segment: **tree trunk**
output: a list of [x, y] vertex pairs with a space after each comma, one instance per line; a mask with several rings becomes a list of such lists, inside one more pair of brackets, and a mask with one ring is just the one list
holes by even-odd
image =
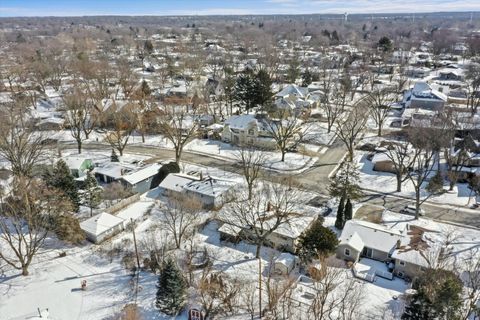
[[285, 158], [286, 151], [284, 150], [280, 151], [282, 152], [282, 156], [281, 161], [284, 162]]
[[29, 275], [28, 269], [28, 265], [22, 265], [22, 276], [26, 276]]
[[420, 191], [421, 193], [420, 187], [416, 187], [415, 190], [416, 194], [415, 203], [415, 219], [417, 220], [419, 219], [420, 205]]
[[401, 192], [402, 186], [402, 176], [401, 174], [397, 174], [396, 176], [397, 182], [397, 190], [395, 191], [400, 192]]
[[145, 143], [145, 134], [143, 130], [141, 132], [142, 143]]
[[382, 136], [382, 127], [383, 123], [379, 123], [378, 128], [378, 134], [377, 132], [379, 138], [380, 137]]
[[175, 161], [179, 166], [180, 164], [180, 162], [182, 150], [178, 147], [176, 147], [175, 150]]
[[82, 148], [82, 142], [81, 140], [77, 140], [77, 144], [78, 154], [81, 154]]
[[118, 152], [119, 150], [119, 155], [122, 156], [123, 156], [123, 148], [117, 148]]

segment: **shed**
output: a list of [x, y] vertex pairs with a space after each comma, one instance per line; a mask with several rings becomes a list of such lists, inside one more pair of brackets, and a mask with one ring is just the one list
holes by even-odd
[[86, 158], [77, 156], [68, 156], [70, 157], [65, 157], [64, 160], [71, 173], [75, 178], [79, 178], [85, 176], [86, 176], [88, 170], [92, 169], [93, 168], [93, 164], [91, 159]]
[[283, 275], [287, 275], [294, 269], [296, 260], [295, 261], [295, 256], [289, 253], [281, 253], [275, 260], [273, 270], [276, 274]]
[[108, 238], [122, 231], [123, 231], [124, 225], [123, 227], [124, 219], [115, 216], [107, 213], [106, 212], [102, 212], [80, 223], [80, 228], [85, 232], [87, 239], [94, 243], [99, 243]]

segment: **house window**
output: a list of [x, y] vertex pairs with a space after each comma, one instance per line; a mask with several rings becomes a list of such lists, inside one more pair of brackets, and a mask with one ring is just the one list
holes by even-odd
[[350, 256], [350, 251], [347, 247], [344, 251], [344, 252], [346, 256]]
[[402, 278], [404, 277], [404, 273], [402, 272], [398, 272], [398, 276]]
[[404, 266], [405, 266], [405, 262], [403, 261], [399, 261], [399, 265]]
[[249, 129], [248, 132], [249, 135], [254, 135], [254, 129]]

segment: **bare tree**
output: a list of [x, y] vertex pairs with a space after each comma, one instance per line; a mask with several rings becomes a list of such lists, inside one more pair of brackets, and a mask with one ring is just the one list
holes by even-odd
[[467, 104], [471, 111], [472, 115], [476, 115], [479, 105], [480, 107], [480, 65], [475, 63], [470, 64], [466, 73], [467, 95]]
[[421, 205], [430, 197], [430, 195], [421, 200], [421, 193], [423, 184], [427, 181], [430, 175], [435, 169], [435, 160], [439, 161], [435, 156], [436, 154], [433, 142], [435, 140], [433, 137], [435, 131], [431, 129], [418, 127], [416, 128], [410, 128], [408, 135], [408, 139], [412, 146], [412, 169], [407, 171], [407, 176], [413, 185], [415, 192], [415, 209], [416, 207], [415, 219], [418, 219]]
[[241, 171], [246, 182], [248, 190], [248, 199], [252, 199], [253, 191], [257, 183], [258, 178], [260, 178], [261, 174], [261, 170], [264, 165], [266, 161], [266, 157], [264, 153], [260, 150], [254, 149], [251, 147], [241, 147], [236, 156], [239, 164], [241, 168]]
[[457, 265], [458, 270], [464, 270], [460, 276], [462, 279], [465, 285], [466, 294], [465, 309], [463, 316], [464, 320], [472, 319], [472, 315], [477, 315], [473, 319], [478, 318], [480, 311], [478, 304], [479, 299], [480, 301], [480, 253], [478, 248], [472, 248], [468, 250], [468, 251], [458, 266]]
[[28, 118], [28, 111], [22, 103], [15, 102], [8, 104], [3, 113], [2, 120], [3, 118], [2, 126], [0, 126], [0, 153], [6, 160], [10, 162], [13, 174], [18, 177], [21, 176], [30, 176], [34, 167], [42, 157], [44, 148], [43, 142], [43, 137], [40, 133], [36, 131], [32, 123]]
[[271, 120], [265, 120], [267, 132], [271, 135], [282, 155], [281, 159], [282, 163], [285, 159], [285, 156], [288, 150], [296, 147], [308, 130], [308, 128], [302, 125], [302, 121], [294, 114], [290, 114], [284, 109], [275, 112]]
[[108, 114], [104, 115], [104, 124], [111, 129], [105, 131], [105, 140], [114, 148], [119, 152], [120, 156], [123, 156], [123, 152], [128, 142], [131, 135], [136, 127], [136, 119], [134, 114], [132, 111], [132, 105], [128, 104], [119, 109], [118, 104], [114, 101], [111, 107], [112, 110], [108, 110]]
[[241, 291], [243, 288], [241, 282], [230, 278], [221, 272], [214, 271], [209, 267], [203, 270], [202, 274], [196, 285], [197, 293], [204, 312], [204, 319], [213, 319], [219, 315], [232, 315], [235, 311], [238, 304], [237, 300]]
[[343, 142], [347, 149], [348, 155], [348, 161], [353, 161], [355, 144], [361, 133], [364, 128], [367, 118], [368, 113], [366, 107], [364, 100], [360, 100], [352, 106], [351, 110], [347, 117], [338, 121], [336, 128], [336, 133], [338, 138]]
[[173, 238], [175, 242], [176, 248], [180, 248], [184, 240], [192, 234], [197, 223], [199, 223], [199, 215], [202, 208], [201, 202], [196, 198], [185, 195], [170, 195], [168, 200], [165, 204], [159, 203], [159, 208], [162, 212], [161, 218], [163, 225]]
[[197, 136], [198, 124], [195, 118], [196, 113], [194, 109], [190, 113], [185, 110], [185, 107], [173, 105], [164, 105], [162, 109], [164, 113], [163, 117], [159, 118], [158, 123], [160, 133], [169, 141], [173, 144], [175, 152], [175, 160], [178, 164], [180, 161], [184, 147]]
[[22, 275], [28, 275], [28, 269], [33, 259], [43, 244], [49, 232], [54, 229], [54, 225], [52, 221], [55, 217], [73, 209], [72, 205], [62, 192], [53, 190], [36, 180], [32, 181], [24, 178], [20, 178], [15, 181], [11, 193], [7, 195], [1, 203], [0, 220], [0, 238], [5, 244], [0, 250], [0, 259], [15, 269], [22, 270]]
[[402, 183], [406, 181], [408, 178], [405, 173], [413, 166], [414, 156], [413, 158], [411, 154], [412, 148], [411, 144], [402, 136], [401, 138], [400, 136], [394, 141], [388, 141], [385, 147], [386, 149], [384, 153], [388, 158], [391, 162], [396, 179], [397, 183], [397, 187], [396, 191], [401, 193], [402, 189]]
[[385, 121], [390, 111], [390, 104], [396, 101], [396, 95], [394, 91], [387, 88], [380, 89], [374, 90], [367, 94], [365, 103], [368, 108], [370, 112], [370, 115], [374, 121], [378, 129], [378, 136], [380, 137], [382, 134], [382, 129]]
[[299, 199], [299, 193], [297, 189], [292, 188], [290, 179], [286, 179], [279, 184], [264, 184], [263, 188], [257, 192], [249, 199], [245, 193], [241, 193], [236, 201], [230, 203], [221, 219], [231, 225], [246, 231], [252, 242], [256, 244], [256, 258], [260, 258], [260, 253], [261, 247], [267, 243], [268, 237], [282, 225], [288, 225], [293, 218], [301, 216], [295, 209]]

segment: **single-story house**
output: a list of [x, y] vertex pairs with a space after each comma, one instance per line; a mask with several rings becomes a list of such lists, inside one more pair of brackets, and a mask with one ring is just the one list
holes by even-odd
[[116, 162], [111, 162], [104, 165], [95, 168], [93, 172], [94, 172], [95, 176], [99, 182], [105, 183], [109, 183], [117, 181], [121, 179], [125, 175], [129, 173], [134, 171], [135, 167], [134, 166], [130, 166]]
[[185, 193], [197, 197], [201, 201], [204, 207], [208, 209], [221, 207], [225, 202], [229, 200], [230, 191], [238, 184], [234, 181], [221, 179], [208, 176], [201, 180], [194, 180], [189, 182], [182, 187]]
[[124, 230], [124, 219], [118, 217], [105, 212], [102, 212], [80, 223], [80, 228], [85, 232], [87, 239], [96, 244], [97, 244], [115, 235]]
[[94, 166], [92, 160], [90, 159], [77, 156], [69, 156], [64, 158], [64, 160], [71, 173], [75, 178], [79, 178], [85, 176], [86, 176], [87, 172], [93, 168]]
[[120, 180], [122, 184], [136, 193], [145, 193], [153, 188], [152, 183], [154, 179], [158, 174], [159, 170], [162, 166], [159, 164], [153, 164], [142, 168], [138, 169], [140, 170], [123, 175]]
[[172, 193], [180, 194], [184, 192], [183, 186], [193, 181], [198, 181], [200, 178], [179, 173], [169, 173], [165, 178], [159, 185], [160, 190], [163, 195], [167, 195]]
[[432, 245], [429, 238], [424, 236], [424, 234], [432, 231], [415, 226], [408, 225], [405, 229], [400, 230], [396, 229], [391, 229], [381, 225], [359, 220], [349, 220], [345, 225], [341, 235], [339, 239], [340, 243], [337, 248], [336, 254], [338, 258], [356, 263], [363, 257], [384, 262], [389, 265], [392, 273], [400, 277], [405, 277], [414, 278], [421, 272], [425, 271], [433, 261], [428, 261], [428, 257], [431, 259], [438, 257], [439, 251], [437, 247]]

